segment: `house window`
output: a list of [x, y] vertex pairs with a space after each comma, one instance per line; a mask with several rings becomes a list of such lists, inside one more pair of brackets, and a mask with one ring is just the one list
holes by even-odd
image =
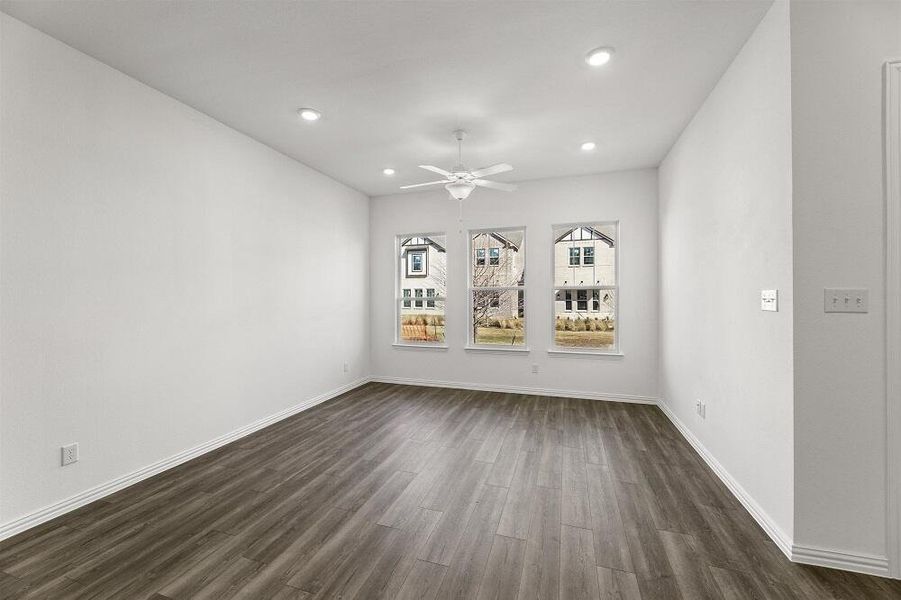
[[396, 240], [397, 247], [396, 336], [396, 343], [426, 345], [443, 344], [445, 340], [445, 306], [447, 282], [446, 234], [419, 234], [398, 236]]
[[[525, 296], [524, 292], [525, 254], [525, 232], [523, 228], [469, 231], [470, 251], [475, 258], [469, 278], [470, 328], [469, 342], [475, 347], [514, 348], [525, 346]], [[478, 258], [487, 255], [487, 265]]]
[[577, 295], [577, 311], [588, 311], [588, 290], [581, 289], [576, 291]]
[[500, 266], [500, 254], [501, 248], [489, 248], [489, 266]]
[[406, 252], [406, 277], [427, 277], [428, 248], [416, 248], [410, 249]]
[[554, 226], [554, 277], [553, 281], [555, 314], [554, 325], [554, 348], [560, 350], [599, 352], [618, 352], [617, 301], [618, 295], [617, 272], [617, 249], [619, 226], [617, 222], [601, 222], [561, 226]]
[[583, 247], [583, 265], [588, 266], [594, 266], [594, 248], [590, 246], [586, 247]]

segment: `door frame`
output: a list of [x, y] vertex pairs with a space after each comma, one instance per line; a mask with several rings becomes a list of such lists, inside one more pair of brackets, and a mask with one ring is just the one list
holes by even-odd
[[887, 512], [886, 543], [890, 577], [901, 578], [901, 59], [886, 62], [884, 66], [884, 151], [886, 248], [885, 294], [886, 310], [886, 422], [887, 455], [886, 466]]

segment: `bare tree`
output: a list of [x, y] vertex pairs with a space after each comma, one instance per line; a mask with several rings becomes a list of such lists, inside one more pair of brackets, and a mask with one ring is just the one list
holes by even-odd
[[[503, 307], [503, 291], [492, 289], [478, 289], [481, 288], [504, 287], [521, 285], [524, 280], [524, 269], [516, 262], [516, 248], [504, 243], [491, 244], [491, 234], [481, 233], [473, 238], [472, 273], [472, 339], [476, 340], [479, 327], [488, 327], [491, 321]], [[515, 305], [517, 316], [522, 314], [524, 300], [518, 293]], [[489, 251], [492, 246], [498, 249], [498, 256], [492, 258]], [[516, 332], [514, 328], [511, 343], [515, 343]], [[474, 251], [483, 250], [484, 254], [479, 257]]]

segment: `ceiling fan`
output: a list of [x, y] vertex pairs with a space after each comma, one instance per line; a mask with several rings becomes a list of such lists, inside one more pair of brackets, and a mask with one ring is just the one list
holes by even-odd
[[430, 165], [419, 165], [419, 167], [441, 175], [443, 179], [424, 183], [400, 186], [402, 190], [440, 184], [444, 184], [445, 189], [456, 199], [461, 201], [467, 198], [476, 186], [510, 192], [518, 189], [515, 185], [482, 179], [482, 177], [512, 171], [514, 167], [504, 162], [470, 171], [463, 165], [462, 156], [462, 142], [467, 132], [461, 130], [457, 130], [453, 132], [458, 144], [458, 165], [449, 171]]

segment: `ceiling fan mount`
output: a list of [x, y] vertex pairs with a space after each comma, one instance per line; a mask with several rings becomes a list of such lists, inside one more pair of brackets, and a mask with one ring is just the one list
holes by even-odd
[[466, 136], [466, 131], [459, 129], [452, 132], [458, 144], [458, 164], [449, 171], [430, 165], [418, 165], [422, 168], [441, 175], [444, 179], [424, 183], [401, 186], [401, 190], [443, 184], [452, 197], [461, 201], [467, 198], [476, 187], [482, 187], [510, 192], [517, 190], [515, 185], [482, 179], [481, 177], [512, 171], [513, 167], [506, 163], [500, 163], [471, 171], [464, 166], [462, 155], [462, 143]]

